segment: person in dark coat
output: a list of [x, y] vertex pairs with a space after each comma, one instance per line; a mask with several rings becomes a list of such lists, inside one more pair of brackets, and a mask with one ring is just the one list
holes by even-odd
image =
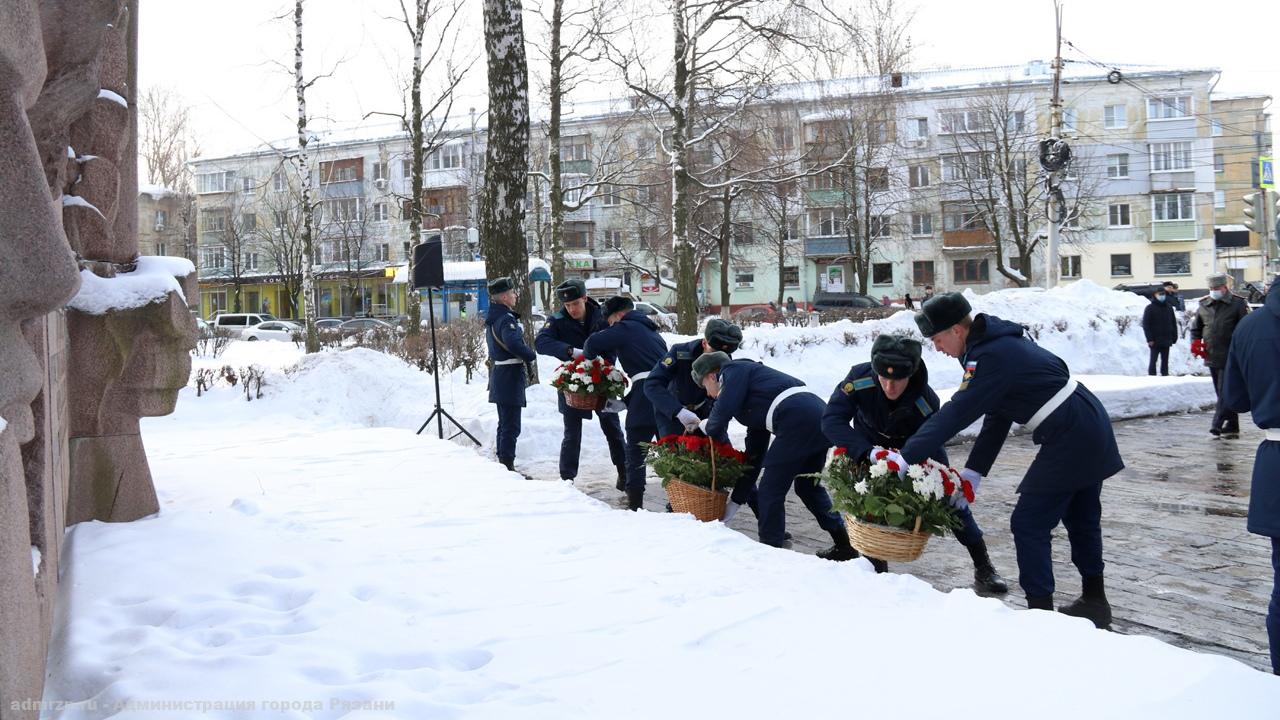
[[904, 295], [904, 305], [907, 310], [915, 310], [915, 303], [909, 292]]
[[797, 304], [793, 296], [788, 296], [786, 300], [786, 309], [787, 313], [791, 314], [795, 314], [797, 311]]
[[706, 324], [703, 338], [676, 344], [653, 367], [644, 384], [644, 391], [654, 407], [659, 436], [678, 434], [697, 428], [703, 419], [709, 417], [714, 401], [707, 396], [705, 389], [693, 382], [690, 374], [693, 362], [705, 352], [722, 351], [731, 356], [737, 349], [742, 340], [741, 328], [720, 318], [711, 318]]
[[630, 378], [631, 385], [624, 399], [626, 406], [626, 439], [625, 462], [627, 480], [625, 487], [629, 510], [638, 510], [642, 506], [646, 483], [645, 449], [640, 445], [654, 440], [657, 432], [654, 409], [643, 387], [651, 370], [667, 352], [667, 347], [654, 322], [641, 311], [636, 311], [631, 300], [621, 296], [615, 296], [606, 300], [603, 311], [609, 326], [588, 336], [584, 349], [587, 358], [603, 357], [618, 363]]
[[491, 302], [485, 322], [487, 348], [492, 365], [489, 378], [489, 402], [497, 406], [498, 417], [496, 452], [499, 462], [512, 471], [517, 441], [521, 431], [521, 412], [526, 403], [525, 394], [529, 372], [527, 365], [536, 359], [534, 351], [525, 343], [519, 314], [514, 311], [518, 295], [510, 277], [501, 277], [489, 282], [488, 286]]
[[1160, 361], [1160, 375], [1168, 376], [1169, 351], [1171, 346], [1176, 343], [1179, 333], [1175, 310], [1168, 300], [1167, 292], [1162, 289], [1154, 294], [1149, 305], [1145, 308], [1142, 321], [1142, 326], [1146, 340], [1150, 350], [1148, 372], [1152, 376], [1156, 375], [1157, 357]]
[[1232, 340], [1223, 379], [1223, 401], [1233, 412], [1251, 412], [1253, 422], [1266, 433], [1256, 452], [1250, 495], [1247, 528], [1249, 532], [1271, 538], [1273, 573], [1273, 588], [1266, 622], [1273, 672], [1280, 676], [1280, 374], [1277, 370], [1277, 360], [1280, 355], [1280, 277], [1278, 276], [1265, 296], [1263, 308], [1240, 321]]
[[[537, 352], [566, 362], [582, 356], [587, 336], [608, 326], [598, 302], [586, 295], [585, 283], [579, 279], [570, 279], [555, 288], [556, 297], [562, 304], [562, 309], [550, 317], [534, 339]], [[591, 419], [593, 413], [568, 407], [563, 394], [558, 394], [558, 409], [562, 416], [564, 429], [559, 458], [559, 471], [561, 479], [572, 482], [578, 474], [583, 421]], [[595, 412], [608, 444], [610, 457], [617, 470], [617, 487], [620, 492], [625, 490], [625, 455], [623, 434], [618, 413]]]
[[1165, 281], [1162, 286], [1167, 296], [1166, 301], [1176, 312], [1185, 312], [1185, 303], [1179, 292], [1179, 287], [1176, 282], [1169, 281]]
[[1238, 324], [1249, 312], [1247, 301], [1229, 291], [1229, 276], [1220, 274], [1209, 277], [1210, 295], [1201, 299], [1191, 326], [1192, 354], [1200, 356], [1209, 368], [1218, 399], [1210, 431], [1215, 436], [1222, 435], [1239, 436], [1239, 417], [1222, 402], [1221, 372], [1225, 368], [1232, 337]]
[[[879, 449], [901, 449], [907, 441], [940, 406], [939, 399], [928, 383], [928, 371], [922, 360], [921, 343], [911, 338], [882, 334], [873, 343], [870, 362], [855, 365], [832, 393], [822, 420], [822, 429], [827, 438], [837, 446], [846, 448], [849, 456], [875, 462], [871, 456]], [[969, 508], [965, 507], [959, 510], [962, 527], [954, 532], [955, 537], [969, 552], [974, 564], [974, 588], [981, 595], [1001, 595], [1008, 592], [1008, 587], [991, 562], [982, 532]], [[929, 452], [928, 457], [944, 464], [950, 463], [945, 448], [940, 445]]]
[[[785, 497], [793, 483], [797, 494], [824, 530], [831, 534], [835, 545], [817, 555], [825, 559], [846, 560], [859, 557], [851, 545], [843, 519], [833, 510], [830, 497], [817, 479], [805, 475], [822, 471], [831, 444], [822, 433], [821, 422], [826, 404], [798, 379], [753, 361], [733, 360], [723, 352], [705, 353], [694, 362], [692, 375], [716, 401], [705, 427], [706, 434], [719, 442], [728, 443], [727, 429], [730, 420], [736, 420], [747, 428], [749, 444], [753, 435], [773, 438], [761, 461], [757, 516], [760, 542], [776, 547], [790, 547], [785, 528]], [[739, 482], [734, 489], [734, 502], [745, 503], [751, 490], [750, 483]]]
[[[1102, 629], [1111, 623], [1111, 609], [1104, 590], [1101, 527], [1101, 492], [1103, 481], [1124, 468], [1106, 409], [1086, 387], [1072, 378], [1064, 361], [1027, 338], [1023, 326], [983, 313], [971, 317], [971, 307], [961, 293], [943, 293], [926, 302], [914, 318], [921, 332], [940, 351], [959, 360], [964, 370], [963, 380], [949, 402], [928, 418], [899, 451], [905, 463], [917, 463], [981, 417], [983, 424], [961, 474], [977, 492], [982, 476], [988, 473], [1015, 421], [1030, 431], [1039, 450], [1017, 489], [1019, 497], [1010, 519], [1022, 586], [1029, 608], [1053, 610], [1054, 580], [1051, 551], [1052, 532], [1060, 522], [1066, 527], [1073, 561], [1083, 577], [1083, 596], [1061, 609], [1062, 613], [1087, 618]], [[968, 505], [958, 493], [951, 500], [958, 508]]]

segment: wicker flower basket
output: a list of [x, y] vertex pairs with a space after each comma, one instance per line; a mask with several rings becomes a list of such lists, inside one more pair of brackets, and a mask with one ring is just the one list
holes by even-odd
[[571, 393], [567, 391], [563, 393], [567, 405], [572, 408], [585, 411], [600, 411], [605, 407], [606, 401], [606, 396], [595, 394]]
[[917, 517], [914, 531], [868, 523], [847, 515], [845, 519], [851, 543], [863, 555], [886, 561], [901, 562], [910, 562], [919, 558], [927, 545], [930, 535], [919, 531], [921, 520]]
[[729, 492], [699, 487], [672, 477], [667, 483], [666, 490], [673, 512], [692, 514], [698, 520], [704, 522], [718, 521], [723, 517], [729, 497]]

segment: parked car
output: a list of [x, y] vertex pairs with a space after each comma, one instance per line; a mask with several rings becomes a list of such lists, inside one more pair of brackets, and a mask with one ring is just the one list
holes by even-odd
[[635, 309], [642, 312], [657, 324], [660, 329], [667, 330], [674, 330], [677, 318], [676, 314], [672, 313], [662, 306], [658, 304], [645, 301], [635, 301]]
[[393, 333], [396, 329], [392, 324], [373, 318], [355, 318], [347, 321], [340, 324], [337, 329], [340, 334], [344, 337], [360, 334], [374, 330], [385, 330]]
[[276, 320], [261, 323], [243, 331], [241, 339], [248, 341], [268, 340], [289, 341], [296, 342], [300, 340], [302, 336], [303, 328], [295, 323]]
[[278, 320], [274, 315], [267, 313], [220, 313], [213, 320], [212, 324], [215, 329], [223, 329], [229, 332], [234, 337], [242, 337], [245, 330], [265, 322]]
[[829, 292], [819, 292], [814, 295], [813, 309], [820, 312], [832, 310], [882, 307], [881, 301], [863, 294], [850, 292], [843, 293]]
[[785, 315], [778, 310], [767, 305], [755, 305], [742, 308], [733, 315], [734, 321], [740, 325], [753, 324], [782, 324], [786, 322]]
[[347, 321], [347, 318], [335, 317], [327, 317], [325, 318], [318, 318], [316, 322], [317, 329], [322, 331], [329, 330], [335, 330], [345, 322]]

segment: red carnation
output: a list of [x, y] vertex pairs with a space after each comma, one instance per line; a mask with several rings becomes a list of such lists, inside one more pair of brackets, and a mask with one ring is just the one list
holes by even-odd
[[896, 461], [888, 460], [887, 465], [888, 469], [892, 472], [899, 472], [900, 468]]
[[882, 460], [886, 458], [889, 454], [887, 450], [882, 449], [876, 452], [874, 456], [875, 460]]
[[843, 447], [836, 447], [833, 452], [833, 456], [841, 456], [847, 454], [847, 448]]
[[944, 495], [949, 497], [954, 493], [955, 489], [955, 485], [949, 478], [944, 475], [943, 479], [943, 483]]
[[598, 368], [593, 368], [591, 372], [592, 382], [595, 384], [599, 384], [602, 378], [601, 374]]
[[967, 502], [972, 503], [975, 499], [975, 494], [971, 482], [967, 480], [962, 480], [961, 486], [962, 492]]
[[681, 444], [688, 450], [695, 453], [701, 445], [700, 438], [689, 435], [681, 436]]
[[676, 441], [680, 437], [677, 435], [668, 435], [658, 439], [655, 444], [662, 446], [664, 445], [668, 445]]

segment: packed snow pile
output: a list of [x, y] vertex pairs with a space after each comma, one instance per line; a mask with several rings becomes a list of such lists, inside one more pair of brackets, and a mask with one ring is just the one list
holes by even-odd
[[[864, 561], [834, 563], [761, 545], [719, 524], [701, 524], [684, 515], [618, 512], [560, 483], [528, 482], [460, 446], [392, 428], [331, 428], [320, 418], [285, 424], [252, 414], [257, 403], [228, 405], [219, 419], [201, 413], [202, 401], [186, 397], [173, 416], [142, 421], [163, 511], [133, 524], [80, 523], [70, 531], [45, 701], [67, 704], [48, 718], [488, 718], [823, 717], [855, 708], [858, 716], [980, 718], [991, 715], [991, 697], [1010, 707], [1035, 707], [1037, 718], [1271, 718], [1280, 703], [1280, 681], [1233, 660], [1179, 649], [1148, 638], [1095, 631], [1087, 621], [1047, 612], [1013, 610], [963, 589], [943, 594], [907, 574], [875, 575]], [[289, 403], [326, 389], [296, 376]], [[345, 361], [371, 360], [362, 353], [346, 353]], [[318, 374], [331, 359], [304, 369]]]
[[111, 278], [100, 277], [89, 270], [81, 270], [81, 288], [68, 304], [70, 308], [92, 315], [101, 315], [111, 311], [129, 310], [165, 300], [170, 293], [183, 293], [182, 288], [177, 278], [184, 277], [195, 271], [193, 263], [185, 258], [161, 256], [139, 256], [135, 271], [118, 274]]

